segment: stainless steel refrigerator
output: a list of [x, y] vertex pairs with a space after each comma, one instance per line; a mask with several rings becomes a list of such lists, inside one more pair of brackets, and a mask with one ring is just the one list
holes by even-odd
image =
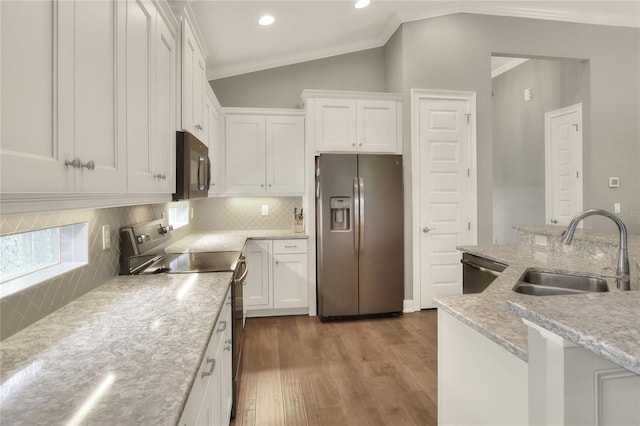
[[323, 154], [316, 158], [316, 225], [318, 313], [323, 320], [344, 317], [402, 312], [404, 293], [403, 208], [402, 155]]

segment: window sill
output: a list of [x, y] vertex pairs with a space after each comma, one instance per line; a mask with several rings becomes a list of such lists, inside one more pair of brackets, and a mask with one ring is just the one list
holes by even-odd
[[21, 277], [11, 280], [0, 285], [0, 299], [7, 297], [48, 280], [55, 278], [63, 274], [88, 264], [85, 262], [64, 262], [66, 263], [59, 264], [31, 273], [26, 276]]

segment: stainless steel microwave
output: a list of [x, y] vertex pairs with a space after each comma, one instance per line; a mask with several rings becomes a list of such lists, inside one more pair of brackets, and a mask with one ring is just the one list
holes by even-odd
[[208, 148], [202, 142], [189, 132], [178, 131], [176, 137], [176, 193], [173, 194], [173, 201], [187, 199], [207, 197], [211, 181], [211, 163], [208, 153]]

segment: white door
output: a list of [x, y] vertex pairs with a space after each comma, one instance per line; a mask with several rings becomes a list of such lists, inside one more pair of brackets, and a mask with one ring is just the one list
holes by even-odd
[[393, 153], [396, 151], [397, 129], [396, 101], [376, 100], [359, 100], [357, 103], [357, 152]]
[[577, 104], [568, 107], [545, 113], [545, 157], [546, 178], [545, 183], [546, 205], [546, 224], [568, 225], [572, 218], [583, 210], [582, 149], [582, 104]]
[[267, 116], [266, 121], [266, 174], [267, 192], [278, 194], [304, 193], [304, 116]]
[[414, 231], [419, 234], [419, 270], [421, 308], [434, 308], [433, 298], [441, 295], [460, 294], [462, 290], [461, 253], [455, 248], [460, 245], [474, 244], [476, 240], [475, 222], [474, 183], [475, 167], [472, 163], [472, 116], [476, 98], [425, 98], [417, 100], [416, 120], [417, 128], [417, 146], [419, 181], [418, 229]]

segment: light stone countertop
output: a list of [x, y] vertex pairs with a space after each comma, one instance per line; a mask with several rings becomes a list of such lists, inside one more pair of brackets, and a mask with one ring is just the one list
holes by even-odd
[[507, 301], [508, 309], [518, 315], [574, 343], [582, 346], [618, 365], [640, 375], [640, 291], [627, 292], [597, 293], [562, 297], [550, 303], [540, 297], [517, 301]]
[[2, 424], [48, 425], [69, 423], [92, 396], [104, 390], [81, 423], [100, 425], [175, 425], [178, 421], [229, 287], [232, 273], [164, 274], [141, 276], [118, 276], [0, 343], [0, 363], [1, 395], [0, 417]]
[[308, 235], [301, 233], [295, 233], [291, 230], [239, 230], [235, 231], [221, 231], [199, 232], [193, 233], [166, 248], [166, 253], [189, 253], [202, 252], [225, 251], [241, 251], [247, 239], [307, 239]]
[[[483, 293], [437, 297], [434, 301], [437, 307], [444, 310], [525, 361], [528, 361], [527, 328], [520, 317], [507, 308], [507, 301], [526, 306], [530, 303], [538, 305], [561, 306], [576, 297], [575, 295], [563, 296], [532, 296], [513, 292], [512, 288], [528, 268], [535, 268], [560, 272], [576, 272], [599, 277], [604, 267], [613, 266], [608, 263], [595, 261], [559, 253], [553, 253], [531, 246], [500, 245], [496, 246], [471, 246], [459, 247], [459, 250], [510, 265]], [[601, 295], [602, 299], [610, 296], [617, 297], [621, 292], [616, 287], [614, 280], [608, 280], [610, 293]], [[620, 322], [606, 321], [611, 327], [620, 326]], [[615, 317], [622, 321], [624, 314], [616, 312]], [[592, 319], [586, 313], [582, 320]], [[639, 290], [635, 286], [631, 290]]]

